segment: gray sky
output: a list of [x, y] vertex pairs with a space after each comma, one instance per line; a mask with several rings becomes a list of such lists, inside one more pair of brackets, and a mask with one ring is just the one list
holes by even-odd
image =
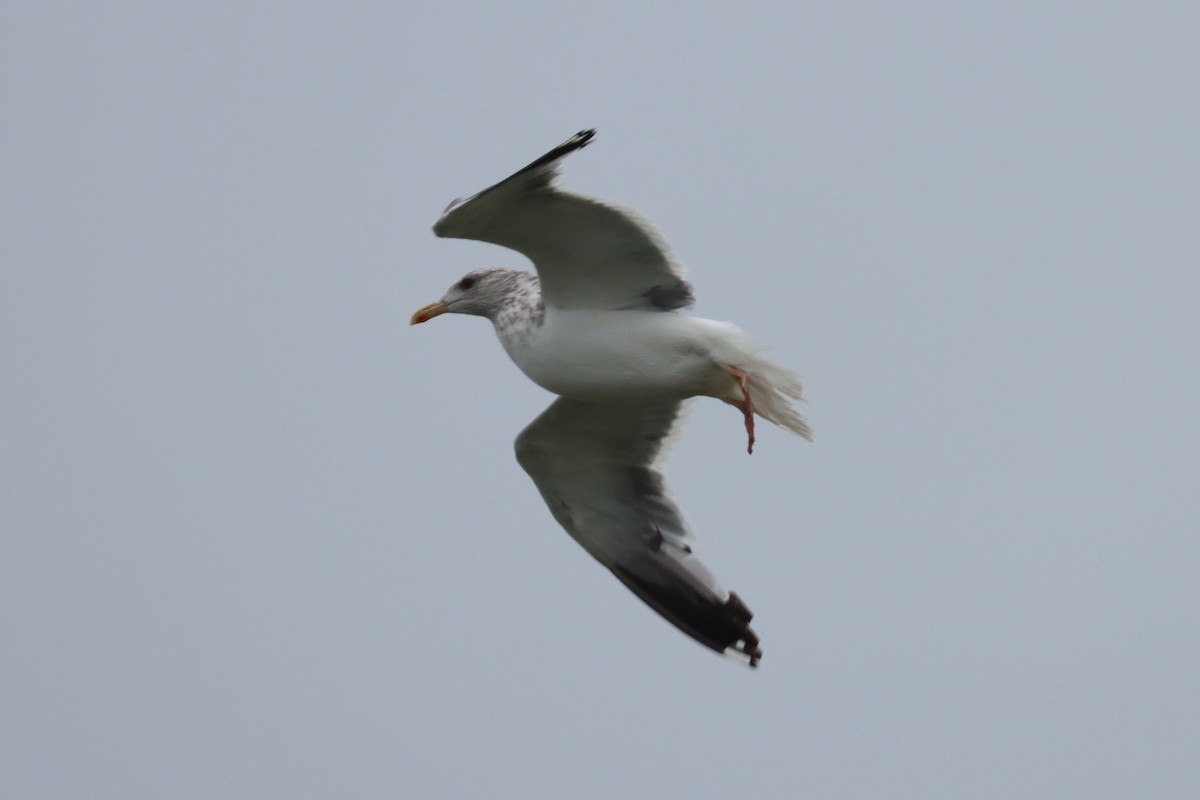
[[[698, 13], [691, 4], [409, 4], [10, 4], [0, 21], [3, 290], [0, 294], [0, 642], [0, 796], [15, 798], [641, 797], [872, 798], [1200, 797], [1198, 348], [1200, 308], [1200, 14], [1192, 3], [760, 4]], [[581, 128], [600, 134], [565, 166], [569, 186], [633, 205], [653, 220], [689, 267], [703, 316], [737, 321], [807, 379], [815, 445], [766, 426], [749, 458], [738, 413], [712, 400], [698, 404], [667, 471], [709, 566], [754, 609], [766, 656], [757, 673], [703, 650], [644, 607], [559, 529], [511, 455], [512, 437], [551, 400], [505, 358], [486, 322], [454, 317], [410, 329], [407, 316], [473, 266], [523, 266], [521, 256], [484, 245], [435, 239], [428, 228], [448, 202], [497, 180]]]

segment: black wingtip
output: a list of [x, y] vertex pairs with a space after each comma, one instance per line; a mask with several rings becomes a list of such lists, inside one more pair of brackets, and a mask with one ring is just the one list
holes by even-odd
[[560, 159], [569, 154], [586, 146], [596, 134], [596, 129], [586, 129], [579, 132], [517, 172], [516, 175], [539, 169]]
[[563, 146], [572, 146], [572, 149], [582, 148], [588, 144], [597, 132], [595, 128], [581, 130], [565, 142]]
[[742, 637], [732, 646], [735, 651], [748, 657], [750, 667], [757, 668], [758, 664], [762, 657], [762, 651], [757, 637], [749, 625], [754, 615], [735, 592], [730, 591], [728, 599], [722, 608], [740, 623], [739, 627]]
[[652, 581], [643, 580], [629, 571], [618, 566], [609, 568], [619, 580], [644, 602], [683, 632], [701, 644], [721, 654], [733, 654], [746, 661], [750, 667], [756, 668], [763, 655], [759, 639], [749, 624], [753, 615], [737, 594], [730, 591], [727, 601], [721, 602], [692, 593], [675, 591]]
[[457, 199], [449, 204], [443, 212], [442, 217], [434, 226], [434, 232], [439, 236], [453, 236], [446, 232], [444, 217], [458, 206], [465, 205], [498, 189], [514, 179], [524, 176], [528, 179], [522, 184], [522, 188], [527, 191], [548, 187], [553, 181], [557, 172], [557, 161], [567, 155], [586, 146], [596, 134], [595, 128], [580, 131], [561, 144], [498, 183], [493, 185], [470, 197]]

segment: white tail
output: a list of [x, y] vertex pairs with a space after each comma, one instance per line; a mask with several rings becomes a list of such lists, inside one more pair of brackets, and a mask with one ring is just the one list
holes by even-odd
[[797, 411], [791, 401], [803, 401], [803, 386], [798, 376], [793, 372], [760, 357], [754, 357], [737, 364], [747, 375], [747, 382], [756, 412], [760, 416], [811, 441], [814, 436], [804, 417]]
[[[713, 357], [723, 366], [732, 366], [744, 371], [756, 413], [767, 420], [812, 441], [812, 431], [802, 415], [794, 408], [793, 401], [803, 401], [803, 386], [800, 378], [794, 372], [776, 364], [761, 355], [766, 348], [732, 325], [718, 323], [723, 330], [720, 338], [711, 341]], [[719, 398], [740, 407], [743, 397], [736, 381], [730, 380], [728, 391]], [[730, 336], [735, 330], [737, 335]]]

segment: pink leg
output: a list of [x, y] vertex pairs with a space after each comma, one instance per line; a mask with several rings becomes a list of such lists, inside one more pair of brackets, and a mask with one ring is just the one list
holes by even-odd
[[737, 380], [744, 398], [744, 403], [736, 404], [743, 411], [745, 419], [745, 425], [748, 437], [747, 453], [752, 454], [755, 441], [754, 426], [754, 406], [747, 382], [747, 375], [743, 369], [730, 365], [725, 365], [725, 369]]

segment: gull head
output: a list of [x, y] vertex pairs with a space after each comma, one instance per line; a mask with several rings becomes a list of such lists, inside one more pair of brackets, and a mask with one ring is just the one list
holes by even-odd
[[413, 314], [410, 324], [419, 324], [445, 313], [456, 313], [483, 316], [494, 320], [499, 312], [516, 297], [528, 291], [528, 287], [531, 283], [536, 286], [536, 278], [527, 272], [498, 268], [484, 268], [471, 271], [450, 287], [438, 301], [423, 306]]

